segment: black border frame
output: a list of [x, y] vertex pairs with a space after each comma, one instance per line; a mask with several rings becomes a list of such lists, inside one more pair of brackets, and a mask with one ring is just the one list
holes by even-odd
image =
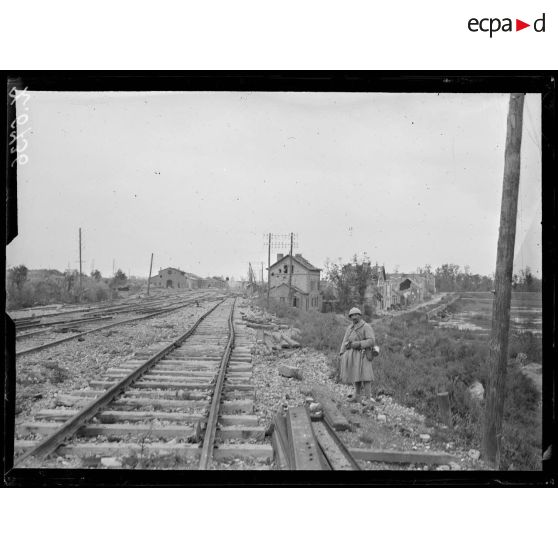
[[[541, 93], [542, 103], [543, 336], [543, 449], [553, 446], [554, 454], [543, 462], [543, 471], [415, 471], [310, 472], [302, 471], [149, 471], [71, 469], [13, 469], [13, 448], [15, 393], [14, 327], [6, 313], [2, 325], [5, 371], [1, 389], [4, 424], [2, 446], [3, 484], [7, 486], [119, 486], [198, 487], [277, 486], [339, 486], [352, 487], [385, 486], [552, 486], [556, 484], [558, 456], [556, 413], [557, 404], [556, 359], [556, 301], [558, 296], [556, 239], [557, 187], [556, 130], [556, 71], [248, 71], [166, 71], [2, 71], [4, 108], [0, 121], [6, 172], [6, 195], [2, 200], [7, 227], [2, 227], [2, 263], [6, 269], [6, 244], [17, 235], [17, 193], [16, 166], [10, 167], [8, 122], [13, 120], [16, 106], [9, 106], [8, 91], [13, 85], [35, 90], [63, 91], [116, 90], [127, 91], [160, 90], [262, 91], [460, 93]], [[2, 289], [2, 301], [5, 309], [5, 288]], [[5, 273], [1, 279], [5, 287]]]

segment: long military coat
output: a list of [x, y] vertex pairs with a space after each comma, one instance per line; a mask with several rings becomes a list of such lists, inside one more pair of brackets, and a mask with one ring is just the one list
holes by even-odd
[[[372, 366], [372, 362], [366, 358], [364, 349], [375, 345], [375, 337], [372, 327], [361, 319], [357, 324], [351, 324], [346, 330], [340, 351], [341, 358], [340, 363], [340, 377], [342, 382], [347, 383], [352, 383], [360, 381], [372, 381], [374, 377]], [[346, 349], [346, 345], [347, 341], [356, 342], [360, 345], [360, 349]]]

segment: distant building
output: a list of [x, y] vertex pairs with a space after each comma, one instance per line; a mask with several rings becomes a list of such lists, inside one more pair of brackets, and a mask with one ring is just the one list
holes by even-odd
[[202, 280], [203, 282], [204, 288], [219, 288], [221, 289], [228, 288], [228, 283], [225, 278], [219, 277], [209, 277]]
[[422, 302], [427, 299], [426, 297], [436, 292], [435, 283], [435, 277], [431, 274], [420, 274], [412, 273], [408, 274], [404, 273], [398, 273], [389, 275], [389, 281], [391, 284], [391, 305], [407, 306], [413, 304]]
[[178, 289], [195, 289], [203, 287], [201, 278], [194, 274], [183, 271], [177, 268], [170, 267], [159, 270], [158, 275], [151, 277], [150, 284], [156, 287]]
[[[320, 275], [321, 269], [314, 266], [299, 253], [293, 256], [277, 254], [277, 260], [269, 267], [270, 277], [270, 298], [282, 303], [288, 304], [306, 310], [321, 310], [322, 298], [320, 291]], [[291, 277], [291, 287], [289, 290], [289, 277]]]
[[365, 293], [365, 305], [370, 306], [371, 310], [375, 311], [380, 310], [387, 310], [392, 304], [392, 292], [393, 284], [388, 280], [384, 265], [381, 266], [377, 265], [371, 267], [371, 278]]

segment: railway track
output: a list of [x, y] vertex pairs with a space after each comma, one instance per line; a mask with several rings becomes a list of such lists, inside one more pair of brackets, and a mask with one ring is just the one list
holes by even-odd
[[254, 414], [254, 389], [251, 383], [252, 368], [249, 335], [235, 318], [235, 298], [219, 301], [187, 331], [173, 342], [137, 352], [132, 359], [115, 368], [108, 368], [99, 379], [91, 382], [88, 389], [59, 396], [57, 408], [38, 411], [32, 420], [16, 427], [15, 466], [56, 466], [60, 459], [79, 467], [219, 469], [223, 461], [231, 458], [271, 463], [274, 449], [265, 440], [265, 429]]
[[[98, 319], [111, 320], [112, 316], [104, 316], [100, 318], [79, 319], [60, 322], [56, 322], [56, 325], [48, 323], [43, 324], [45, 328], [31, 333], [16, 335], [16, 356], [19, 356], [36, 352], [76, 339], [81, 338], [86, 335], [117, 326], [156, 317], [191, 305], [197, 302], [209, 300], [210, 294], [196, 294], [186, 298], [181, 297], [178, 302], [154, 305], [150, 304], [141, 306], [134, 311], [128, 310], [133, 316], [96, 327], [96, 322], [91, 329], [83, 329], [83, 325], [98, 321]], [[30, 346], [26, 346], [31, 336], [35, 339], [40, 336], [44, 342]], [[77, 333], [61, 337], [61, 335], [72, 331]]]
[[[113, 315], [137, 312], [143, 312], [156, 311], [179, 301], [185, 299], [185, 293], [176, 295], [151, 297], [148, 299], [143, 299], [123, 302], [108, 305], [101, 303], [94, 306], [75, 308], [77, 309], [22, 318], [13, 318], [17, 333], [34, 329], [50, 327], [55, 325], [74, 324], [87, 321], [92, 321], [108, 318]], [[203, 294], [207, 294], [207, 291], [197, 291], [194, 293], [186, 293], [186, 298]], [[76, 317], [70, 317], [70, 315], [80, 314]]]

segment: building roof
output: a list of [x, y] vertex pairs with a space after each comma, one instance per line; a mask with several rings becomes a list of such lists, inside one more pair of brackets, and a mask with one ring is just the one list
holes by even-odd
[[186, 273], [184, 272], [178, 268], [172, 267], [168, 267], [166, 268], [160, 269], [158, 273], [160, 273], [164, 271], [171, 270], [176, 271], [180, 273]]
[[383, 266], [375, 265], [371, 267], [371, 269], [373, 276], [379, 279], [379, 278], [383, 278], [384, 281], [386, 281], [386, 276], [385, 267]]
[[187, 278], [189, 279], [198, 280], [202, 278], [192, 273], [183, 271], [181, 269], [173, 267], [168, 267], [166, 268], [161, 269], [156, 273], [154, 277], [161, 273], [166, 272], [164, 271], [172, 270], [177, 272], [183, 275]]
[[[311, 271], [321, 271], [321, 268], [318, 268], [313, 265], [301, 255], [297, 254], [292, 256], [293, 260], [294, 260], [304, 267]], [[279, 260], [270, 265], [270, 269], [277, 265], [282, 263], [282, 262], [291, 256], [288, 254]]]

